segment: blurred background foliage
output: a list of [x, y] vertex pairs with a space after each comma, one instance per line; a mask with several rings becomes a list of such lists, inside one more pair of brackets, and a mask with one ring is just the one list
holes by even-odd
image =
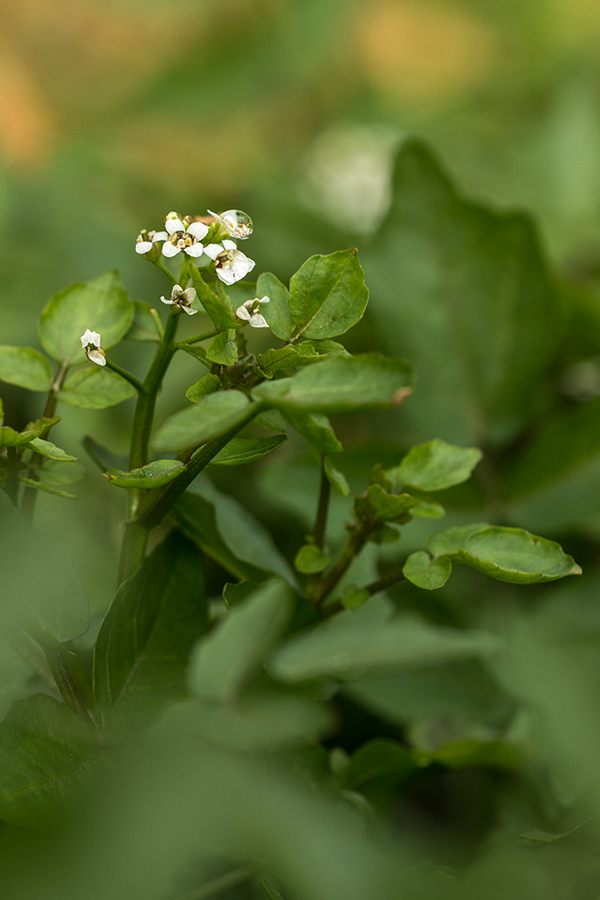
[[[415, 395], [400, 412], [339, 422], [339, 434], [349, 452], [338, 463], [357, 492], [363, 489], [371, 464], [395, 465], [408, 443], [437, 437], [482, 446], [487, 454], [478, 483], [446, 492], [447, 526], [479, 518], [520, 525], [560, 540], [587, 573], [575, 584], [540, 589], [498, 585], [462, 569], [438, 595], [403, 586], [391, 592], [396, 604], [457, 627], [488, 627], [511, 638], [514, 657], [502, 672], [458, 665], [414, 676], [363, 679], [337, 706], [343, 728], [330, 740], [351, 752], [368, 737], [409, 735], [413, 746], [427, 752], [450, 739], [532, 735], [537, 754], [522, 776], [506, 759], [441, 772], [428, 786], [416, 786], [394, 810], [401, 835], [411, 835], [437, 867], [428, 888], [455, 897], [438, 861], [469, 861], [488, 839], [488, 852], [470, 871], [461, 896], [569, 897], [598, 900], [597, 821], [587, 822], [597, 805], [597, 664], [590, 659], [598, 646], [597, 580], [600, 492], [600, 6], [595, 0], [210, 0], [24, 0], [4, 5], [0, 38], [0, 342], [38, 345], [34, 321], [51, 294], [68, 284], [118, 267], [132, 297], [154, 303], [165, 289], [157, 273], [133, 252], [140, 228], [158, 228], [169, 209], [192, 214], [235, 207], [249, 211], [256, 226], [248, 251], [258, 266], [286, 280], [309, 255], [357, 245], [372, 294], [367, 319], [348, 339], [349, 348], [407, 355], [420, 377]], [[219, 779], [211, 803], [241, 804], [239, 846], [275, 861], [307, 897], [391, 897], [398, 882], [358, 873], [378, 871], [379, 851], [364, 843], [354, 856], [355, 825], [299, 796], [286, 782], [270, 788], [271, 819], [251, 842], [263, 772], [231, 770], [210, 758]], [[317, 469], [292, 441], [283, 453], [250, 475], [215, 475], [217, 486], [245, 501], [274, 532], [280, 548], [292, 559], [314, 515]], [[90, 476], [76, 505], [41, 497], [40, 520], [62, 532], [76, 556], [94, 614], [102, 610], [111, 594], [122, 496]], [[57, 441], [73, 453], [86, 430], [123, 452], [129, 401], [112, 413], [64, 409]], [[39, 411], [39, 398], [3, 385], [7, 421], [18, 428]], [[174, 408], [197, 371], [183, 361], [161, 400], [163, 411]], [[142, 787], [130, 821], [155, 823], [163, 795], [142, 799]], [[420, 548], [435, 525], [424, 521], [403, 537], [401, 554]], [[149, 823], [132, 852], [141, 872], [149, 858], [141, 843], [163, 838]], [[88, 896], [131, 896], [106, 875]], [[453, 332], [441, 311], [447, 293], [457, 298], [459, 324]], [[335, 496], [331, 522], [334, 535], [348, 514], [349, 502]], [[343, 845], [349, 876], [335, 880], [336, 833]], [[499, 853], [489, 835], [529, 833]], [[462, 200], [463, 196], [490, 204], [495, 211], [526, 210], [535, 218], [499, 214]], [[378, 577], [375, 555], [365, 554], [360, 580]], [[301, 823], [273, 836], [289, 808]], [[398, 548], [383, 550], [383, 570], [397, 566]], [[368, 795], [376, 807], [387, 807], [376, 782]], [[406, 142], [411, 135], [427, 141], [436, 155]], [[209, 566], [209, 586], [216, 592], [223, 575]], [[304, 873], [290, 859], [289, 843], [296, 842]], [[531, 707], [541, 711], [541, 723], [523, 725]], [[317, 819], [320, 849], [306, 835]], [[144, 366], [147, 348], [136, 344], [137, 364]], [[115, 878], [130, 864], [122, 850]], [[122, 837], [113, 819], [110, 841]]]

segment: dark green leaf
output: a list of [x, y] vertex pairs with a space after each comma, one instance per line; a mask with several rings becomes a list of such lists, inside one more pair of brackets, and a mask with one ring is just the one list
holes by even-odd
[[32, 348], [7, 346], [0, 346], [0, 380], [14, 384], [33, 391], [46, 392], [50, 391], [53, 380], [53, 372], [52, 367], [48, 359], [40, 353]]
[[129, 471], [110, 469], [104, 474], [104, 478], [114, 485], [130, 489], [150, 489], [162, 486], [169, 483], [179, 475], [184, 468], [184, 464], [180, 460], [164, 459], [154, 461], [142, 467]]
[[163, 331], [162, 322], [159, 314], [157, 310], [146, 303], [141, 301], [134, 301], [134, 315], [132, 324], [125, 336], [126, 339], [141, 342], [157, 342], [161, 339]]
[[240, 466], [261, 459], [280, 447], [287, 439], [285, 435], [279, 435], [268, 437], [247, 439], [235, 438], [226, 445], [212, 460], [210, 465], [227, 466]]
[[120, 725], [148, 724], [166, 705], [185, 695], [185, 674], [192, 645], [208, 629], [208, 616], [204, 585], [204, 569], [202, 556], [194, 545], [178, 531], [173, 531], [146, 559], [136, 574], [121, 586], [105, 618], [99, 633], [94, 657], [94, 686], [97, 703], [105, 725], [117, 720]]
[[406, 361], [399, 359], [385, 358], [376, 354], [366, 354], [352, 357], [333, 357], [303, 369], [295, 377], [262, 384], [254, 392], [256, 396], [283, 410], [290, 408], [299, 408], [309, 412], [344, 413], [371, 410], [397, 406], [411, 393], [412, 369]]
[[259, 670], [261, 662], [285, 629], [292, 615], [292, 604], [289, 588], [282, 582], [278, 581], [262, 586], [241, 603], [230, 609], [227, 616], [214, 631], [199, 643], [193, 652], [189, 673], [189, 683], [193, 691], [205, 701], [228, 703], [237, 697], [244, 683]]
[[111, 271], [85, 284], [74, 284], [55, 295], [46, 306], [39, 319], [39, 332], [43, 346], [53, 358], [69, 363], [80, 362], [85, 358], [81, 345], [81, 337], [87, 329], [100, 333], [104, 350], [110, 348], [123, 338], [131, 326], [134, 315], [134, 306], [123, 286], [118, 272]]
[[84, 447], [90, 457], [99, 469], [103, 472], [111, 468], [116, 468], [126, 470], [128, 462], [127, 457], [115, 454], [100, 444], [91, 436], [87, 435], [81, 440]]
[[324, 471], [328, 480], [337, 493], [344, 497], [348, 496], [350, 492], [350, 487], [346, 478], [342, 472], [334, 468], [329, 457], [325, 457], [324, 462]]
[[362, 746], [353, 754], [346, 778], [348, 786], [357, 790], [370, 781], [383, 777], [390, 781], [405, 780], [417, 771], [418, 766], [410, 752], [405, 746], [389, 739], [375, 739]]
[[459, 553], [460, 558], [479, 571], [502, 581], [526, 584], [554, 580], [570, 575], [581, 574], [581, 569], [570, 556], [566, 555], [558, 543], [531, 534], [525, 530], [514, 528], [490, 527], [476, 532], [467, 538]]
[[73, 711], [47, 694], [35, 694], [14, 703], [5, 719], [0, 724], [0, 819], [15, 825], [39, 825], [40, 817], [64, 815], [71, 801], [76, 798], [94, 761], [99, 755], [99, 747], [89, 726]]
[[206, 356], [209, 361], [222, 365], [229, 366], [234, 366], [238, 359], [238, 353], [234, 329], [227, 329], [216, 336], [211, 342], [206, 350]]
[[219, 436], [248, 420], [256, 407], [251, 405], [246, 395], [239, 391], [229, 390], [209, 394], [202, 398], [194, 405], [175, 413], [158, 429], [153, 440], [153, 446], [159, 452], [177, 452]]
[[449, 557], [443, 556], [434, 560], [423, 550], [410, 555], [403, 567], [402, 571], [406, 579], [420, 588], [427, 590], [434, 590], [443, 587], [452, 572], [452, 563]]
[[59, 394], [59, 399], [70, 406], [92, 409], [103, 409], [117, 404], [129, 399], [136, 394], [135, 388], [127, 381], [116, 373], [109, 369], [95, 365], [74, 370], [67, 378]]
[[291, 316], [288, 289], [272, 273], [264, 273], [259, 276], [256, 288], [257, 295], [260, 299], [264, 296], [269, 296], [269, 303], [261, 306], [261, 313], [265, 318], [274, 334], [282, 340], [287, 341], [292, 335], [294, 331], [294, 321]]
[[326, 568], [330, 561], [330, 556], [314, 543], [308, 544], [301, 547], [296, 555], [294, 563], [296, 570], [304, 574], [316, 574], [321, 572]]
[[206, 395], [215, 392], [221, 388], [221, 380], [217, 375], [208, 373], [202, 377], [186, 391], [186, 398], [195, 403], [199, 402]]
[[497, 212], [463, 199], [432, 155], [420, 142], [404, 141], [399, 152], [394, 179], [394, 204], [377, 240], [362, 256], [370, 289], [378, 301], [372, 312], [379, 317], [387, 351], [410, 358], [419, 374], [418, 396], [405, 413], [415, 431], [427, 439], [440, 433], [456, 443], [473, 443], [485, 437], [495, 440], [508, 440], [537, 410], [545, 391], [545, 375], [561, 336], [559, 301], [531, 219], [519, 213]]
[[405, 493], [397, 495], [388, 493], [379, 484], [373, 484], [368, 487], [366, 498], [358, 496], [355, 506], [356, 515], [380, 522], [401, 520], [406, 517], [410, 518], [410, 511], [418, 502], [414, 497]]
[[453, 527], [441, 532], [436, 533], [430, 536], [427, 543], [430, 551], [434, 557], [447, 556], [458, 556], [461, 549], [470, 536], [489, 527], [487, 523], [476, 523], [465, 526]]
[[35, 450], [35, 452], [50, 459], [65, 462], [73, 462], [77, 461], [77, 457], [69, 455], [63, 450], [51, 442], [40, 438], [33, 438], [30, 443], [31, 448]]
[[262, 372], [269, 377], [272, 377], [272, 373], [283, 370], [293, 368], [297, 368], [312, 364], [325, 356], [321, 356], [308, 344], [300, 344], [295, 347], [289, 346], [268, 350], [256, 357], [256, 362]]
[[193, 284], [199, 301], [206, 313], [213, 322], [217, 329], [231, 329], [236, 327], [237, 322], [233, 311], [231, 307], [222, 297], [217, 296], [205, 282], [197, 268], [193, 265], [189, 268]]
[[43, 481], [21, 476], [19, 480], [24, 485], [27, 487], [60, 497], [64, 499], [77, 499], [75, 495], [59, 489], [50, 484], [48, 484]]
[[303, 264], [290, 281], [290, 309], [293, 320], [299, 328], [299, 333], [308, 338], [330, 338], [344, 333], [362, 318], [368, 299], [368, 291], [364, 283], [364, 272], [359, 262], [356, 249], [332, 253], [327, 256], [313, 256]]
[[284, 408], [284, 416], [289, 423], [306, 441], [309, 445], [326, 454], [338, 453], [343, 449], [329, 422], [323, 415], [312, 415], [300, 409]]

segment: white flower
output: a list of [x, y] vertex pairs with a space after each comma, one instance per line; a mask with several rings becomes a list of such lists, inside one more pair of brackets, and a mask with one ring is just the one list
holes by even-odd
[[204, 252], [215, 261], [216, 273], [220, 280], [226, 284], [231, 285], [245, 277], [255, 267], [255, 262], [236, 248], [236, 244], [232, 241], [226, 239], [220, 244], [210, 244], [204, 248]]
[[269, 303], [269, 297], [265, 297], [252, 299], [247, 301], [235, 311], [236, 317], [248, 322], [252, 327], [259, 328], [264, 328], [269, 326], [263, 315], [258, 312], [260, 304]]
[[136, 252], [142, 255], [147, 253], [152, 249], [155, 242], [159, 241], [163, 241], [167, 239], [168, 235], [166, 231], [151, 231], [149, 232], [143, 229], [138, 236], [136, 242]]
[[105, 353], [101, 346], [101, 335], [88, 329], [81, 337], [82, 348], [85, 352], [88, 359], [98, 365], [102, 366], [106, 365]]
[[167, 236], [162, 248], [163, 255], [167, 257], [173, 257], [183, 250], [188, 255], [195, 258], [200, 257], [204, 250], [201, 240], [208, 232], [208, 226], [202, 222], [193, 222], [189, 216], [182, 218], [176, 213], [171, 211], [166, 218], [165, 225]]
[[173, 287], [170, 298], [168, 299], [161, 295], [161, 301], [166, 304], [176, 306], [189, 315], [194, 315], [199, 311], [191, 308], [191, 304], [196, 297], [196, 291], [192, 288], [183, 289], [180, 285], [176, 284]]
[[253, 229], [253, 225], [252, 221], [248, 215], [240, 210], [231, 209], [219, 214], [207, 209], [209, 214], [213, 216], [226, 233], [236, 238], [243, 239], [247, 239], [252, 233]]

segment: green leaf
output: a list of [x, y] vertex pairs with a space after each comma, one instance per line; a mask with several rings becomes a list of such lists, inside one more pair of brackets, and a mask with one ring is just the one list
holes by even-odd
[[264, 428], [279, 433], [285, 433], [287, 429], [287, 424], [282, 415], [276, 409], [271, 409], [269, 410], [264, 410], [255, 417], [254, 422]]
[[0, 380], [17, 385], [28, 390], [43, 392], [49, 392], [52, 386], [53, 378], [52, 366], [47, 358], [34, 349], [25, 347], [17, 347], [2, 345], [0, 349]]
[[238, 353], [234, 329], [228, 329], [220, 333], [211, 341], [206, 350], [206, 356], [209, 361], [222, 365], [229, 366], [234, 366], [238, 359]]
[[45, 484], [50, 485], [62, 485], [74, 483], [83, 479], [86, 475], [86, 471], [84, 467], [76, 462], [57, 459], [47, 458], [43, 463], [39, 473]]
[[236, 577], [258, 583], [263, 582], [270, 572], [279, 575], [291, 584], [295, 585], [295, 576], [289, 565], [278, 549], [270, 533], [251, 513], [248, 509], [233, 498], [217, 490], [207, 478], [200, 478], [195, 482], [193, 490], [189, 490], [180, 499], [171, 514], [189, 536], [200, 544], [205, 552]]
[[344, 333], [362, 318], [368, 299], [368, 291], [364, 283], [364, 273], [355, 249], [333, 253], [327, 256], [313, 256], [303, 264], [290, 281], [290, 312], [301, 334], [308, 338], [330, 338]]
[[146, 303], [141, 301], [134, 301], [134, 315], [132, 323], [129, 329], [125, 335], [125, 339], [141, 342], [157, 342], [161, 339], [163, 330], [160, 315], [157, 310]]
[[202, 377], [186, 391], [186, 398], [195, 403], [199, 402], [206, 395], [215, 392], [221, 388], [221, 380], [217, 375], [208, 373]]
[[184, 468], [184, 464], [180, 460], [165, 459], [163, 460], [156, 460], [142, 467], [129, 471], [124, 471], [112, 468], [102, 475], [109, 482], [117, 486], [132, 489], [151, 489], [167, 484], [176, 478]]
[[12, 825], [39, 825], [41, 817], [64, 815], [84, 784], [90, 767], [101, 751], [90, 728], [75, 712], [49, 695], [38, 693], [14, 703], [5, 719], [0, 724], [0, 819]]
[[300, 572], [304, 574], [317, 574], [323, 571], [328, 565], [331, 559], [330, 555], [326, 553], [314, 543], [303, 545], [297, 552], [294, 563], [295, 568]]
[[446, 555], [434, 560], [423, 550], [412, 554], [408, 557], [402, 571], [406, 579], [418, 587], [427, 590], [435, 590], [444, 586], [452, 571], [452, 562]]
[[292, 615], [292, 604], [289, 588], [284, 583], [277, 581], [265, 585], [253, 592], [248, 598], [229, 610], [227, 616], [214, 631], [199, 643], [193, 652], [189, 672], [189, 684], [194, 693], [207, 702], [216, 703], [230, 703], [238, 696], [243, 685], [259, 670], [261, 662], [287, 627]]
[[462, 448], [449, 444], [442, 440], [437, 439], [414, 447], [405, 456], [398, 467], [386, 470], [385, 474], [392, 484], [394, 490], [399, 490], [404, 485], [429, 492], [439, 491], [464, 482], [470, 477], [473, 469], [483, 456], [478, 448]]
[[240, 426], [251, 418], [256, 406], [250, 402], [247, 396], [240, 391], [228, 390], [206, 395], [196, 404], [178, 412], [169, 417], [156, 433], [153, 439], [153, 445], [157, 452], [177, 452], [220, 436], [236, 426]]
[[285, 285], [271, 273], [262, 273], [257, 280], [256, 292], [258, 297], [269, 296], [269, 303], [261, 306], [261, 313], [265, 318], [274, 334], [282, 340], [287, 341], [293, 335], [295, 325], [290, 310], [289, 292]]
[[101, 334], [102, 345], [105, 350], [119, 342], [126, 334], [131, 326], [134, 315], [134, 306], [125, 289], [117, 272], [109, 271], [98, 278], [85, 284], [74, 284], [53, 296], [42, 312], [39, 321], [39, 332], [43, 346], [52, 357], [59, 361], [70, 363], [82, 361], [84, 357], [80, 338], [88, 328]]
[[19, 480], [24, 485], [27, 487], [60, 497], [64, 499], [77, 499], [75, 495], [59, 489], [40, 480], [36, 480], [21, 476]]
[[274, 372], [292, 368], [297, 368], [312, 364], [317, 361], [326, 357], [317, 353], [311, 345], [302, 343], [295, 347], [289, 346], [268, 350], [256, 357], [257, 364], [262, 372], [270, 378]]
[[295, 377], [262, 384], [253, 391], [256, 396], [283, 410], [298, 408], [309, 412], [336, 413], [345, 413], [372, 410], [397, 406], [411, 393], [412, 369], [406, 361], [401, 359], [385, 358], [377, 354], [365, 354], [352, 357], [333, 357], [303, 369]]
[[336, 436], [329, 422], [323, 415], [312, 415], [300, 409], [284, 408], [283, 413], [289, 423], [304, 439], [309, 445], [326, 454], [338, 453], [343, 450], [342, 445]]
[[471, 535], [491, 527], [486, 523], [475, 523], [465, 526], [453, 527], [441, 532], [438, 532], [430, 536], [427, 542], [428, 548], [434, 557], [449, 556], [457, 557], [465, 543]]
[[35, 450], [35, 452], [50, 459], [65, 462], [76, 462], [78, 458], [68, 454], [63, 450], [51, 442], [40, 438], [33, 438], [30, 443], [31, 448]]
[[486, 438], [495, 441], [510, 439], [538, 410], [546, 392], [546, 372], [561, 338], [561, 313], [559, 301], [534, 225], [526, 215], [490, 209], [465, 199], [451, 182], [432, 153], [417, 141], [402, 142], [394, 176], [394, 202], [379, 236], [362, 255], [368, 283], [378, 302], [372, 313], [378, 316], [387, 351], [410, 359], [419, 374], [418, 396], [405, 413], [415, 433], [432, 438], [432, 428], [454, 442], [467, 444]]
[[324, 472], [329, 482], [336, 491], [343, 497], [347, 497], [350, 492], [350, 487], [344, 474], [338, 470], [334, 468], [329, 457], [325, 457], [324, 462]]
[[195, 265], [190, 265], [190, 273], [197, 296], [203, 308], [218, 330], [225, 329], [232, 329], [236, 327], [237, 323], [231, 304], [226, 302], [226, 300], [214, 293], [204, 280]]
[[210, 466], [237, 466], [246, 464], [263, 458], [279, 448], [288, 438], [284, 435], [247, 439], [235, 438], [226, 445], [211, 461]]
[[368, 601], [371, 595], [367, 589], [358, 589], [353, 585], [349, 585], [343, 592], [340, 601], [343, 607], [346, 609], [354, 610], [359, 609]]
[[568, 575], [581, 574], [581, 569], [575, 562], [572, 557], [565, 554], [559, 544], [517, 528], [490, 527], [476, 532], [467, 538], [459, 553], [460, 558], [474, 568], [498, 580], [514, 583], [528, 584], [559, 579]]
[[148, 724], [169, 704], [185, 695], [185, 675], [191, 648], [195, 641], [208, 629], [208, 610], [204, 589], [202, 556], [194, 545], [178, 531], [173, 531], [145, 560], [138, 572], [121, 586], [104, 620], [97, 639], [94, 660], [94, 687], [97, 704], [104, 723], [117, 722], [122, 725]]
[[418, 766], [413, 756], [407, 748], [398, 742], [388, 739], [377, 738], [363, 745], [353, 754], [346, 778], [348, 788], [359, 789], [367, 783], [375, 779], [384, 778], [389, 781], [403, 781], [412, 775], [418, 770]]
[[93, 365], [75, 370], [68, 376], [59, 394], [59, 400], [73, 407], [92, 409], [102, 409], [110, 407], [129, 399], [136, 394], [136, 390], [131, 384], [116, 373], [109, 369]]
[[427, 754], [429, 760], [456, 770], [479, 768], [513, 771], [522, 767], [527, 761], [529, 755], [525, 747], [513, 744], [500, 740], [482, 740], [466, 739], [446, 744], [431, 754]]
[[357, 517], [366, 518], [375, 522], [381, 522], [403, 520], [410, 517], [410, 511], [418, 502], [414, 497], [406, 493], [397, 495], [388, 493], [378, 484], [371, 484], [367, 490], [367, 497], [356, 497], [355, 510]]
[[322, 678], [351, 679], [384, 669], [409, 669], [440, 664], [446, 661], [488, 654], [499, 648], [499, 641], [491, 635], [480, 632], [465, 632], [429, 625], [409, 615], [374, 621], [367, 615], [373, 599], [357, 611], [345, 611], [307, 632], [290, 638], [269, 660], [268, 669], [276, 677], [287, 683]]
[[48, 430], [50, 424], [52, 424], [59, 419], [52, 420], [44, 419], [40, 419], [25, 428], [23, 432], [18, 432], [8, 426], [0, 426], [0, 447], [9, 447], [22, 446], [30, 443]]
[[124, 455], [118, 455], [109, 450], [87, 434], [82, 441], [83, 446], [92, 460], [100, 470], [102, 472], [106, 471], [111, 468], [116, 468], [126, 470], [128, 462], [128, 457]]
[[425, 500], [420, 498], [416, 506], [411, 508], [411, 516], [418, 518], [440, 518], [445, 516], [446, 512], [443, 506], [436, 502], [429, 500]]

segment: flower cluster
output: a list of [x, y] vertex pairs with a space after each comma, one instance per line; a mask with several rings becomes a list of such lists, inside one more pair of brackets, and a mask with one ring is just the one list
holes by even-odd
[[236, 310], [235, 314], [237, 318], [250, 324], [250, 326], [257, 328], [264, 328], [269, 326], [265, 318], [259, 311], [260, 305], [269, 302], [269, 297], [265, 297], [252, 299], [247, 301]]
[[161, 301], [165, 304], [175, 306], [182, 310], [189, 315], [194, 315], [199, 311], [196, 309], [192, 309], [191, 304], [196, 298], [196, 292], [192, 286], [184, 290], [180, 285], [175, 284], [172, 289], [170, 298], [161, 297]]
[[[177, 212], [171, 212], [165, 217], [165, 231], [141, 231], [136, 242], [136, 252], [142, 255], [149, 254], [161, 242], [161, 254], [169, 259], [183, 252], [195, 259], [205, 255], [214, 262], [217, 277], [227, 285], [231, 285], [245, 277], [254, 267], [255, 263], [238, 249], [232, 237], [243, 240], [251, 235], [253, 228], [251, 218], [240, 210], [228, 210], [219, 214], [209, 211], [209, 217], [193, 219], [189, 216], [182, 217]], [[184, 310], [189, 311], [189, 304], [178, 303]], [[202, 242], [208, 235], [210, 243], [206, 244]]]

